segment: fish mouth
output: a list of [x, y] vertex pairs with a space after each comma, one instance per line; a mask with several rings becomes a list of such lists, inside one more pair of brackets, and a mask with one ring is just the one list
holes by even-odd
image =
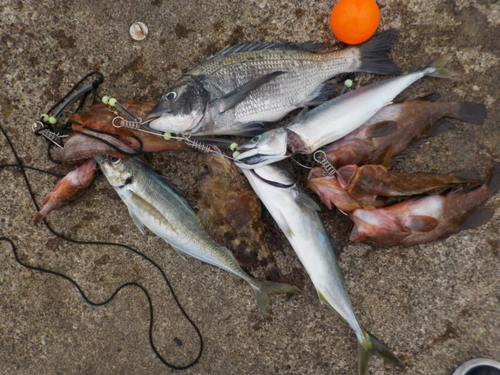
[[92, 157], [94, 158], [94, 159], [99, 165], [103, 163], [106, 159], [106, 154], [99, 154]]
[[151, 111], [146, 117], [146, 120], [151, 121], [152, 121], [161, 117], [167, 114], [171, 113], [171, 111], [169, 110], [162, 110], [160, 111], [154, 111], [156, 112]]
[[321, 178], [329, 176], [323, 168], [315, 167], [310, 171], [308, 176], [307, 179], [308, 181], [317, 178]]
[[160, 100], [151, 110], [147, 116], [146, 115], [146, 120], [153, 120], [163, 116], [171, 112], [170, 107], [169, 109], [169, 104], [162, 100]]
[[237, 156], [235, 160], [235, 164], [240, 168], [245, 169], [252, 169], [256, 168], [283, 160], [290, 156], [288, 152], [283, 155], [273, 155], [259, 154], [257, 150], [251, 150], [241, 154]]

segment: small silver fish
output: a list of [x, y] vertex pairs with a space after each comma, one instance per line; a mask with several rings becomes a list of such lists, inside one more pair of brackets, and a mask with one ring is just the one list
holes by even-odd
[[253, 188], [286, 236], [310, 277], [321, 302], [329, 306], [335, 311], [349, 324], [356, 334], [358, 345], [359, 374], [363, 375], [367, 373], [369, 355], [374, 353], [391, 362], [401, 365], [399, 358], [394, 354], [378, 340], [361, 327], [353, 309], [334, 251], [334, 246], [317, 212], [319, 208], [317, 204], [299, 188], [293, 178], [281, 167], [274, 164], [251, 170], [242, 170]]
[[391, 102], [396, 96], [413, 83], [423, 77], [427, 76], [447, 78], [452, 74], [444, 68], [451, 55], [446, 55], [435, 61], [428, 67], [419, 71], [386, 80], [370, 85], [362, 87], [328, 101], [308, 112], [304, 111], [288, 125], [282, 128], [272, 130], [255, 137], [237, 149], [242, 153], [236, 158], [238, 167], [249, 169], [282, 160], [295, 153], [309, 154], [323, 146], [328, 144], [345, 136], [361, 126], [380, 110]]
[[316, 105], [327, 99], [332, 94], [332, 85], [324, 82], [339, 74], [349, 72], [365, 72], [381, 74], [398, 74], [399, 70], [392, 60], [385, 55], [398, 33], [394, 30], [387, 30], [376, 35], [363, 44], [328, 53], [315, 53], [324, 48], [323, 44], [310, 42], [297, 45], [290, 43], [247, 43], [228, 48], [188, 71], [164, 94], [148, 116], [150, 128], [166, 132], [206, 135], [236, 134], [243, 136], [252, 136], [262, 132], [262, 122], [272, 122], [280, 119], [293, 110], [309, 104]]
[[225, 270], [238, 276], [249, 283], [255, 294], [260, 308], [264, 316], [268, 317], [270, 307], [269, 294], [278, 293], [294, 293], [300, 290], [296, 286], [268, 281], [260, 281], [253, 278], [243, 271], [230, 251], [224, 247], [218, 245], [204, 232], [193, 210], [177, 189], [165, 179], [157, 174], [140, 161], [134, 158], [118, 159], [108, 156], [99, 155], [94, 158], [99, 165], [103, 173], [126, 205], [133, 220], [141, 232], [145, 234], [145, 227], [165, 240], [183, 259], [187, 255]]

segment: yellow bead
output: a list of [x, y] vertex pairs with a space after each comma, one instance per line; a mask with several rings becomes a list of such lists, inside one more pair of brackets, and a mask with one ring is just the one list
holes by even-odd
[[49, 123], [53, 125], [56, 124], [57, 120], [55, 117], [51, 116], [49, 119]]
[[171, 133], [167, 132], [166, 131], [163, 135], [163, 138], [168, 141], [169, 140], [171, 139]]
[[104, 96], [102, 97], [102, 101], [104, 104], [108, 104], [110, 99], [109, 96]]
[[230, 150], [233, 151], [234, 151], [238, 148], [238, 144], [235, 142], [230, 145]]
[[48, 122], [49, 118], [50, 117], [46, 114], [42, 114], [41, 119], [43, 122]]
[[110, 100], [109, 98], [109, 104], [112, 108], [113, 107], [116, 105], [117, 100], [115, 98], [111, 98]]
[[240, 152], [236, 151], [232, 153], [234, 154], [232, 155], [235, 160], [240, 154]]
[[353, 81], [349, 79], [347, 79], [346, 81], [345, 79], [344, 85], [349, 88], [353, 85]]

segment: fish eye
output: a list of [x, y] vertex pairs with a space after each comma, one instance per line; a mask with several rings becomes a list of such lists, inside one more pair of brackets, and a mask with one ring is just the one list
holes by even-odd
[[201, 172], [204, 174], [208, 173], [210, 170], [210, 166], [207, 164], [203, 164], [201, 167]]
[[259, 136], [255, 136], [255, 137], [251, 139], [251, 142], [256, 143], [263, 137], [260, 135]]
[[172, 101], [176, 99], [177, 95], [178, 94], [174, 91], [172, 91], [166, 94], [165, 95], [165, 99], [168, 101]]
[[125, 185], [127, 185], [131, 183], [132, 181], [132, 176], [128, 176], [125, 181], [124, 184]]
[[121, 164], [122, 160], [123, 159], [112, 157], [110, 157], [110, 161], [113, 165], [117, 165]]

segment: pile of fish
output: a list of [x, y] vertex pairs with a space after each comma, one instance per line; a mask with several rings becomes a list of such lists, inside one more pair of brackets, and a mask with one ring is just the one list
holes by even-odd
[[[128, 208], [130, 216], [142, 233], [147, 228], [165, 240], [181, 257], [190, 256], [228, 271], [248, 282], [255, 294], [262, 313], [267, 317], [270, 313], [269, 295], [273, 293], [295, 293], [299, 288], [286, 284], [266, 241], [266, 225], [262, 223], [260, 199], [288, 240], [309, 275], [321, 302], [332, 308], [353, 328], [358, 341], [359, 374], [367, 374], [369, 356], [374, 353], [393, 363], [401, 365], [401, 360], [382, 343], [361, 327], [355, 314], [335, 254], [335, 248], [318, 214], [320, 207], [299, 185], [279, 162], [296, 154], [323, 153], [322, 168], [313, 168], [308, 174], [308, 186], [330, 210], [336, 207], [350, 217], [354, 224], [349, 240], [382, 246], [421, 244], [484, 224], [492, 217], [492, 210], [478, 207], [500, 190], [500, 164], [495, 164], [484, 183], [474, 171], [457, 171], [443, 175], [398, 173], [388, 170], [389, 162], [405, 156], [428, 138], [455, 127], [446, 117], [474, 124], [483, 124], [487, 110], [480, 103], [440, 102], [437, 93], [395, 104], [391, 102], [411, 84], [426, 76], [444, 78], [453, 75], [444, 67], [451, 56], [443, 56], [423, 70], [380, 81], [333, 98], [334, 77], [342, 73], [365, 72], [380, 74], [398, 74], [399, 70], [386, 53], [398, 34], [392, 29], [376, 35], [366, 43], [327, 53], [322, 52], [324, 45], [316, 43], [296, 44], [248, 43], [228, 48], [188, 71], [164, 94], [156, 105], [129, 100], [120, 102], [132, 118], [139, 119], [133, 125], [104, 104], [96, 104], [72, 116], [74, 133], [67, 139], [60, 157], [63, 164], [77, 167], [58, 182], [54, 190], [44, 201], [34, 220], [38, 222], [52, 210], [60, 208], [81, 195], [95, 178], [98, 166]], [[205, 152], [199, 154], [196, 165], [199, 199], [194, 206], [164, 177], [154, 172], [140, 153], [168, 150], [193, 151], [193, 147]], [[254, 136], [234, 153], [235, 163], [216, 146], [193, 141], [194, 137], [220, 135]], [[261, 133], [267, 123], [278, 121], [297, 108], [305, 108], [290, 124]], [[250, 277], [243, 267], [263, 266], [266, 282]]]

